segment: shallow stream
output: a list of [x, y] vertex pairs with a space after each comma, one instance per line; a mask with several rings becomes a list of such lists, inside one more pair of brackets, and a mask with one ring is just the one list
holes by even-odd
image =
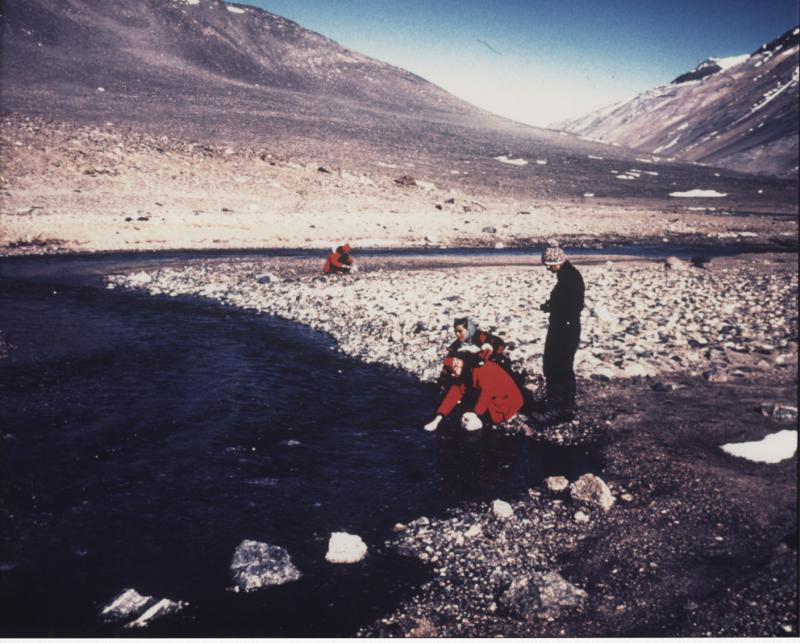
[[[0, 489], [0, 597], [4, 614], [0, 635], [9, 636], [85, 636], [122, 634], [120, 627], [102, 624], [98, 611], [124, 588], [190, 603], [185, 611], [152, 624], [147, 636], [346, 636], [388, 611], [426, 577], [426, 569], [385, 549], [393, 525], [478, 500], [513, 499], [548, 475], [599, 471], [597, 457], [580, 449], [544, 448], [524, 439], [488, 433], [466, 434], [450, 425], [431, 435], [421, 430], [439, 399], [436, 390], [395, 369], [359, 363], [339, 353], [330, 338], [298, 325], [197, 300], [154, 297], [104, 288], [103, 274], [150, 267], [176, 256], [37, 257], [0, 261], [0, 328], [12, 350], [0, 363], [0, 430], [2, 454]], [[304, 577], [299, 581], [245, 595], [228, 592], [232, 551], [245, 538], [286, 547]], [[357, 565], [334, 566], [323, 560], [333, 530], [359, 534], [369, 546], [369, 558]]]

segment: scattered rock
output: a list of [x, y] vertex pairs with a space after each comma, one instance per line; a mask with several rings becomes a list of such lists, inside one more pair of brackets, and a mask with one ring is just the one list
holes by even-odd
[[565, 490], [569, 487], [569, 482], [567, 478], [563, 476], [552, 476], [545, 479], [545, 485], [549, 491], [556, 493], [561, 492]]
[[409, 175], [404, 175], [394, 179], [394, 182], [399, 185], [406, 187], [412, 186], [416, 186], [417, 183], [414, 177]]
[[472, 538], [477, 536], [482, 533], [482, 529], [481, 525], [477, 524], [472, 524], [464, 533], [465, 538]]
[[280, 585], [301, 578], [301, 573], [293, 564], [287, 550], [281, 547], [250, 540], [243, 540], [236, 550], [231, 563], [230, 569], [235, 585], [232, 591], [242, 591], [249, 592], [265, 586]]
[[549, 571], [544, 573], [535, 573], [529, 577], [514, 579], [500, 598], [500, 604], [514, 616], [524, 620], [557, 618], [563, 609], [577, 607], [585, 600], [588, 595], [584, 590], [576, 587], [567, 581], [556, 572]]
[[574, 518], [575, 522], [580, 523], [589, 523], [590, 519], [589, 515], [580, 510], [574, 513]]
[[328, 562], [335, 563], [355, 563], [361, 561], [367, 554], [367, 546], [359, 536], [349, 534], [345, 532], [333, 532], [330, 538], [328, 551], [325, 558]]
[[271, 273], [262, 273], [256, 277], [257, 283], [262, 284], [268, 284], [280, 282], [280, 278], [275, 275]]
[[492, 510], [495, 516], [501, 519], [507, 519], [513, 517], [514, 513], [510, 503], [498, 499], [493, 501], [492, 506]]
[[786, 405], [775, 403], [762, 403], [758, 408], [763, 416], [783, 422], [797, 422], [798, 414], [798, 408], [795, 406]]
[[599, 507], [604, 511], [608, 511], [613, 505], [615, 501], [611, 491], [603, 480], [593, 474], [584, 474], [575, 482], [570, 486], [570, 493], [573, 500], [583, 503], [587, 505]]
[[655, 391], [664, 392], [668, 392], [676, 390], [680, 388], [680, 385], [674, 382], [667, 382], [657, 381], [651, 385], [651, 389]]
[[671, 256], [666, 258], [664, 263], [665, 269], [669, 270], [680, 271], [684, 271], [689, 269], [689, 264], [685, 261], [673, 256]]

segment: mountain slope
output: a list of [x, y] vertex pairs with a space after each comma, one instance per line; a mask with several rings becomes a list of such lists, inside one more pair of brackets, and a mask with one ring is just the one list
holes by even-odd
[[[215, 0], [6, 0], [2, 8], [2, 55], [0, 59], [0, 109], [8, 115], [7, 131], [39, 130], [43, 153], [31, 162], [47, 168], [48, 147], [65, 144], [67, 155], [84, 165], [100, 131], [129, 141], [147, 140], [148, 167], [170, 163], [170, 150], [185, 150], [189, 156], [216, 145], [271, 166], [269, 160], [368, 174], [381, 186], [407, 174], [436, 188], [470, 194], [473, 199], [496, 197], [507, 200], [512, 208], [528, 212], [530, 200], [573, 200], [674, 208], [670, 192], [703, 188], [727, 195], [721, 205], [756, 211], [782, 211], [796, 207], [796, 183], [740, 175], [683, 163], [660, 162], [627, 148], [583, 140], [577, 136], [526, 126], [478, 109], [409, 72], [352, 51], [293, 22], [257, 8]], [[71, 142], [57, 131], [80, 131], [90, 142]], [[123, 143], [101, 154], [125, 155]], [[302, 202], [306, 187], [294, 191]], [[47, 182], [41, 173], [31, 180]]]
[[555, 128], [600, 140], [616, 143], [675, 159], [713, 164], [742, 171], [795, 177], [798, 170], [798, 46], [800, 29], [794, 28], [750, 55], [724, 59], [709, 59], [693, 70], [676, 78], [672, 83], [645, 92], [628, 101], [593, 112], [581, 118], [555, 124]]

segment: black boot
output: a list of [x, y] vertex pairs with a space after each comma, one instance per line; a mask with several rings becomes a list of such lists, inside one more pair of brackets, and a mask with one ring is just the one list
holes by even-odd
[[531, 416], [536, 423], [545, 426], [550, 426], [570, 421], [574, 418], [574, 384], [548, 382], [547, 389], [547, 400], [544, 412], [535, 412]]

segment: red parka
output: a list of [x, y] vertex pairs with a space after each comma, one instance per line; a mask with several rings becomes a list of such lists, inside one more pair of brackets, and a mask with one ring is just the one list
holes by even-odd
[[[487, 411], [493, 424], [498, 424], [513, 417], [523, 407], [523, 397], [521, 391], [508, 372], [494, 362], [489, 361], [480, 366], [473, 367], [471, 374], [471, 384], [480, 394], [473, 410], [479, 417]], [[451, 386], [437, 410], [442, 416], [446, 416], [452, 411], [462, 398], [466, 391], [466, 383], [456, 383]]]

